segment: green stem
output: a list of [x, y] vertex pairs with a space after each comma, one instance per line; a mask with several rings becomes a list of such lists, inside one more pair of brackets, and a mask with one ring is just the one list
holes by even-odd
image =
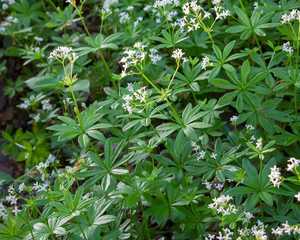
[[88, 240], [88, 239], [83, 230], [81, 227], [80, 223], [79, 226], [79, 228], [81, 233], [82, 233], [84, 239], [87, 240]]
[[83, 129], [83, 126], [80, 114], [79, 108], [78, 106], [76, 97], [74, 93], [72, 85], [70, 86], [69, 87], [71, 94], [74, 104], [74, 111], [78, 121], [81, 129]]
[[90, 37], [90, 33], [88, 29], [83, 16], [82, 15], [82, 11], [83, 3], [85, 2], [83, 2], [80, 7], [80, 9], [75, 6], [75, 8], [82, 24], [84, 29], [88, 36], [89, 35]]
[[[300, 22], [298, 22], [298, 27], [297, 40], [296, 38], [297, 44], [296, 43], [297, 48], [296, 65], [296, 83], [299, 79], [299, 69], [298, 65], [299, 61], [299, 44], [300, 38], [299, 40], [300, 32]], [[298, 111], [297, 100], [297, 88], [298, 87], [294, 86], [294, 93], [295, 109], [295, 110], [296, 115]]]
[[[112, 73], [101, 51], [99, 55], [102, 61], [106, 71], [109, 77], [110, 80], [110, 77], [111, 79]], [[114, 88], [118, 88], [117, 87], [114, 81], [112, 81], [112, 85], [113, 83]]]
[[[173, 114], [174, 119], [182, 124], [183, 124], [183, 123], [180, 117], [179, 116], [178, 112], [176, 110], [172, 105], [170, 101], [169, 101], [166, 96], [166, 98], [163, 99], [167, 102], [168, 106], [171, 110], [171, 111], [174, 115]], [[140, 72], [140, 73], [145, 80], [160, 94], [161, 94], [161, 90], [146, 76], [143, 72]]]
[[180, 66], [180, 65], [177, 61], [177, 66], [175, 72], [173, 74], [171, 79], [167, 88], [168, 91], [173, 81], [178, 70]]
[[140, 73], [145, 80], [146, 80], [160, 95], [161, 91], [148, 77], [142, 72], [140, 72]]
[[239, 2], [241, 6], [241, 7], [246, 14], [246, 9], [243, 3], [243, 0], [239, 0]]

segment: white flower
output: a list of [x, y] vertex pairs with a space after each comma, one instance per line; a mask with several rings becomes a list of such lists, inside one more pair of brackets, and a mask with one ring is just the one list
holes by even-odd
[[179, 0], [156, 0], [154, 3], [153, 7], [155, 8], [159, 8], [166, 7], [168, 5], [180, 6], [178, 5], [180, 4]]
[[212, 0], [212, 4], [215, 5], [220, 5], [222, 1], [223, 0]]
[[132, 111], [141, 111], [140, 109], [136, 108], [135, 107], [137, 103], [142, 104], [146, 103], [146, 99], [148, 95], [149, 94], [147, 89], [145, 88], [147, 87], [143, 87], [137, 90], [135, 90], [134, 91], [133, 86], [130, 85], [129, 90], [130, 90], [130, 94], [123, 96], [123, 100], [124, 102], [122, 105], [123, 109], [127, 111], [130, 114], [134, 112]]
[[299, 230], [298, 226], [293, 226], [289, 225], [287, 221], [285, 223], [281, 224], [281, 226], [276, 227], [278, 228], [273, 228], [272, 230], [272, 234], [279, 236], [286, 235], [284, 234], [290, 235], [294, 233], [295, 234], [300, 233], [298, 232]]
[[300, 160], [297, 159], [293, 157], [288, 160], [287, 171], [292, 171], [300, 165]]
[[21, 183], [18, 188], [18, 190], [20, 193], [23, 192], [26, 186], [25, 187], [25, 183]]
[[217, 154], [215, 153], [211, 153], [210, 157], [213, 159], [217, 159]]
[[153, 64], [157, 64], [162, 58], [159, 54], [157, 49], [152, 48], [151, 50], [150, 48], [150, 52], [149, 56], [151, 60], [151, 61]]
[[298, 192], [295, 196], [295, 197], [299, 203], [300, 201], [300, 192]]
[[7, 195], [9, 196], [6, 196], [5, 200], [11, 205], [16, 205], [17, 204], [17, 200], [18, 200], [16, 196], [11, 194]]
[[35, 35], [34, 40], [38, 42], [42, 42], [44, 39], [41, 37], [36, 36]]
[[2, 202], [0, 202], [0, 217], [1, 219], [5, 219], [7, 216], [7, 210], [5, 206], [4, 206]]
[[261, 150], [263, 146], [263, 140], [264, 139], [260, 138], [256, 141], [256, 148], [260, 150]]
[[50, 100], [49, 99], [45, 99], [41, 101], [42, 107], [43, 110], [47, 111], [51, 111], [53, 108], [54, 107], [50, 104]]
[[268, 176], [270, 181], [272, 182], [273, 186], [279, 188], [279, 187], [281, 183], [281, 177], [280, 168], [279, 168], [275, 165], [271, 168], [271, 172]]
[[175, 49], [172, 53], [172, 59], [173, 57], [176, 61], [180, 61], [184, 55], [183, 51], [181, 50], [183, 49]]
[[227, 195], [222, 195], [217, 198], [214, 198], [212, 203], [208, 205], [208, 209], [209, 208], [213, 209], [217, 211], [217, 213], [220, 213], [224, 215], [228, 215], [233, 214], [237, 212], [237, 208], [232, 204], [230, 202], [232, 199], [232, 197]]
[[234, 123], [234, 125], [237, 121], [239, 117], [235, 115], [230, 118], [231, 123]]
[[289, 53], [287, 54], [292, 54], [294, 51], [293, 47], [291, 46], [289, 41], [285, 43], [284, 43], [282, 47], [282, 49], [283, 51]]
[[246, 219], [246, 222], [249, 222], [253, 217], [254, 219], [254, 215], [250, 212], [246, 211], [245, 213], [244, 211], [244, 215]]
[[251, 130], [250, 131], [255, 129], [252, 125], [248, 124], [247, 123], [246, 128], [247, 130]]
[[42, 184], [38, 183], [40, 182], [35, 182], [33, 186], [32, 185], [32, 190], [36, 191], [37, 192], [42, 192], [46, 191], [49, 185], [47, 182], [45, 182]]
[[121, 12], [119, 15], [119, 20], [121, 24], [127, 23], [130, 19], [129, 14], [126, 12]]
[[224, 20], [226, 18], [231, 15], [229, 10], [225, 9], [221, 6], [217, 5], [219, 6], [215, 6], [214, 9], [216, 16], [216, 20], [221, 19], [219, 20]]
[[201, 69], [206, 70], [206, 69], [210, 64], [210, 60], [208, 56], [204, 56], [206, 57], [203, 57], [200, 64], [201, 68]]
[[291, 11], [287, 13], [282, 15], [281, 18], [281, 22], [282, 24], [286, 24], [291, 22], [295, 20], [300, 21], [300, 11], [296, 9], [295, 9], [291, 10]]
[[17, 205], [15, 205], [12, 211], [16, 217], [16, 214], [17, 216], [20, 211], [21, 213], [21, 209], [19, 209]]
[[182, 8], [184, 14], [187, 15], [190, 13], [190, 4], [189, 3], [185, 3]]
[[50, 154], [49, 154], [47, 159], [46, 160], [46, 164], [44, 165], [48, 166], [53, 163], [55, 162], [56, 158], [54, 155]]
[[118, 4], [119, 1], [117, 0], [105, 0], [103, 4], [103, 8], [105, 11], [109, 11], [112, 5], [117, 4]]
[[206, 180], [203, 182], [203, 185], [205, 185], [206, 189], [211, 190], [212, 189], [212, 185], [214, 185]]
[[75, 55], [73, 55], [74, 54], [72, 48], [67, 47], [63, 46], [60, 46], [58, 47], [51, 52], [49, 56], [49, 59], [52, 59], [63, 60], [67, 58], [70, 58], [72, 55], [75, 57]]
[[258, 224], [254, 226], [251, 229], [252, 234], [254, 235], [256, 240], [267, 240], [268, 238], [265, 230], [265, 226], [262, 224]]

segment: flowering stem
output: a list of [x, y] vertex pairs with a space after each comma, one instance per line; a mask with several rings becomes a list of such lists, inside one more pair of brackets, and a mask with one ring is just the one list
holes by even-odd
[[175, 70], [174, 74], [173, 74], [171, 79], [167, 88], [168, 91], [173, 81], [178, 70], [180, 66], [181, 65], [177, 62], [176, 70]]
[[[296, 42], [297, 41], [296, 47], [297, 45], [297, 49], [296, 64], [296, 73], [297, 71], [296, 77], [297, 75], [296, 79], [296, 82], [299, 81], [299, 70], [298, 66], [299, 58], [299, 44], [300, 38], [299, 40], [300, 34], [300, 20], [298, 24], [298, 30]], [[298, 110], [297, 103], [297, 87], [295, 84], [294, 89], [294, 96], [295, 112], [296, 114]]]
[[161, 91], [148, 77], [142, 72], [140, 72], [140, 73], [145, 80], [159, 93], [161, 93]]
[[85, 1], [83, 1], [80, 7], [81, 8], [77, 8], [75, 5], [75, 8], [82, 24], [86, 33], [90, 36], [90, 33], [88, 29], [83, 16], [82, 15], [82, 8]]
[[76, 97], [74, 93], [73, 88], [72, 86], [69, 87], [71, 94], [74, 104], [74, 111], [76, 116], [81, 129], [83, 129], [83, 127], [80, 114], [79, 108], [78, 106]]
[[[168, 106], [171, 110], [171, 111], [174, 115], [173, 114], [174, 119], [182, 124], [183, 124], [183, 123], [180, 117], [179, 116], [178, 112], [176, 110], [172, 105], [170, 101], [169, 101], [166, 96], [165, 98], [163, 99], [167, 102]], [[145, 80], [160, 94], [162, 93], [161, 91], [149, 78], [141, 71], [140, 73]]]

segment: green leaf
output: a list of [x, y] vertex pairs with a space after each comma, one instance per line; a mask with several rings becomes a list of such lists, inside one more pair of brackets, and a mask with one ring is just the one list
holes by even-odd
[[233, 90], [231, 89], [236, 89], [236, 86], [228, 81], [228, 80], [217, 78], [210, 81], [210, 83], [216, 87], [224, 89]]

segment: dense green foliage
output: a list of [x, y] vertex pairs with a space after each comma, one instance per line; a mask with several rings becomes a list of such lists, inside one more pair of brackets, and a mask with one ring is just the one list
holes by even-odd
[[201, 1], [177, 0], [39, 0], [0, 0], [0, 81], [4, 83], [3, 94], [15, 112], [14, 120], [5, 122], [0, 139], [0, 151], [22, 168], [22, 172], [13, 177], [1, 170], [0, 229], [0, 240], [29, 239], [33, 240], [62, 239], [83, 240], [118, 239], [179, 239], [232, 240], [299, 239], [300, 235], [300, 64], [300, 2], [296, 0], [261, 0], [256, 2], [240, 0], [205, 0]]

